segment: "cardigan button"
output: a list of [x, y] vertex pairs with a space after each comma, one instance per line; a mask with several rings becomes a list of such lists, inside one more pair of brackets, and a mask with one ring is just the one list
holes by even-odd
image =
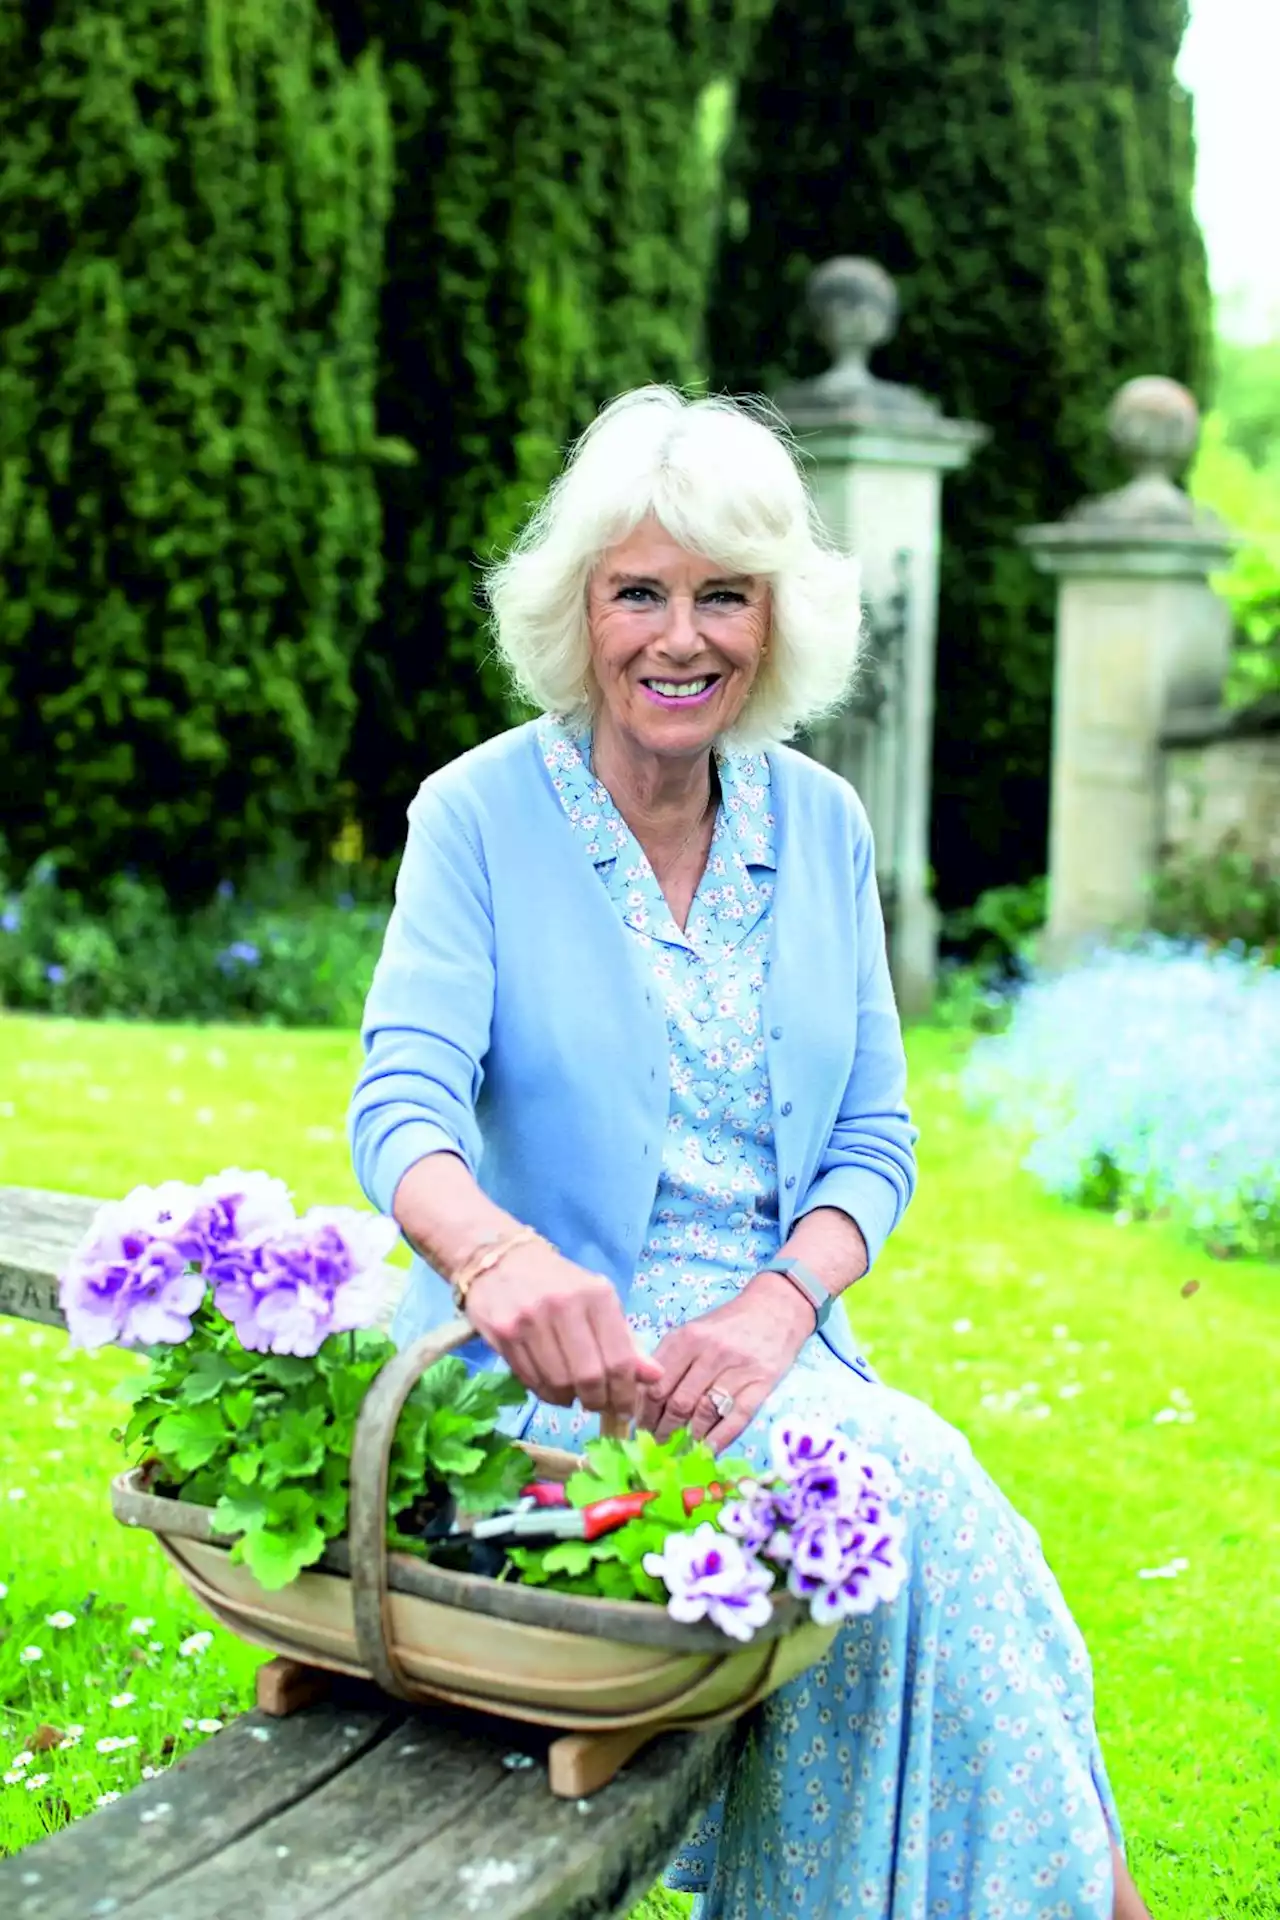
[[796, 1180], [794, 1175], [787, 1175], [785, 1182], [785, 1187], [789, 1190], [795, 1188]]
[[771, 1038], [775, 1040], [781, 1040], [783, 1031], [781, 1026], [775, 1026], [771, 1030]]
[[783, 1103], [781, 1109], [781, 1113], [784, 1117], [790, 1115], [793, 1109], [793, 1103], [788, 1100]]

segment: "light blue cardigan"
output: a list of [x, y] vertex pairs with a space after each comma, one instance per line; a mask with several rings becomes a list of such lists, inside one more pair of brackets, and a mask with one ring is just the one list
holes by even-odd
[[[608, 1275], [625, 1303], [654, 1202], [669, 1101], [666, 1021], [629, 932], [573, 834], [529, 724], [492, 739], [429, 777], [412, 803], [394, 910], [366, 1004], [362, 1033], [365, 1057], [348, 1118], [356, 1174], [372, 1205], [389, 1214], [400, 1178], [422, 1157], [443, 1149], [459, 1154], [495, 1202], [582, 1264]], [[778, 837], [770, 971], [763, 1006], [778, 1166], [781, 1239], [801, 1214], [820, 1206], [838, 1207], [858, 1223], [873, 1261], [914, 1191], [914, 1130], [905, 1103], [905, 1058], [887, 963], [869, 825], [850, 785], [796, 750], [769, 750]], [[417, 1256], [395, 1333], [406, 1341], [454, 1314], [446, 1283]], [[842, 1314], [832, 1314], [822, 1338], [851, 1364], [857, 1354]], [[463, 1354], [475, 1365], [493, 1357], [479, 1339]]]

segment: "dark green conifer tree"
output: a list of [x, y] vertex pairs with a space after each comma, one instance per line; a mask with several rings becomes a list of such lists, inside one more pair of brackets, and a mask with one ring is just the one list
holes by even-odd
[[310, 0], [0, 0], [0, 831], [17, 866], [51, 851], [88, 884], [130, 863], [186, 897], [284, 845], [320, 854], [346, 810], [339, 777], [354, 711], [350, 664], [375, 609], [381, 555], [374, 416], [377, 306], [391, 174], [390, 117], [375, 54], [347, 70]]
[[370, 845], [388, 853], [402, 843], [404, 806], [425, 772], [508, 721], [504, 684], [488, 657], [478, 566], [510, 536], [558, 466], [564, 445], [608, 397], [644, 381], [689, 381], [703, 373], [703, 319], [714, 240], [721, 110], [763, 0], [325, 0], [347, 54], [380, 43], [395, 106], [396, 186], [384, 307], [380, 424], [418, 450], [415, 466], [383, 474], [387, 573], [379, 622], [360, 658], [361, 711], [350, 764]]

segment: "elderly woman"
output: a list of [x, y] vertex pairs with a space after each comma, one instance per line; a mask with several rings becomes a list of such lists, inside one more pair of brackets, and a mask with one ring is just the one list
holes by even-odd
[[880, 1383], [851, 1338], [838, 1298], [865, 1275], [910, 1200], [916, 1175], [902, 1052], [865, 813], [849, 785], [781, 742], [846, 695], [859, 646], [857, 568], [825, 542], [795, 461], [770, 426], [735, 404], [647, 388], [604, 409], [489, 587], [499, 649], [540, 718], [488, 742], [428, 778], [413, 802], [395, 909], [369, 998], [351, 1124], [357, 1174], [374, 1205], [393, 1213], [417, 1256], [396, 1333], [404, 1341], [451, 1316], [464, 1296], [476, 1365], [504, 1361], [530, 1390], [521, 1431], [533, 1441], [578, 1447], [600, 1413], [633, 1418], [663, 1437], [681, 1426], [752, 1458], [773, 1415], [820, 1416], [895, 1464], [907, 1509], [910, 1580], [895, 1604], [844, 1625], [826, 1659], [767, 1703], [723, 1803], [673, 1863], [669, 1884], [698, 1892], [705, 1920], [858, 1914], [862, 1920], [1142, 1915], [1113, 1837], [1118, 1831], [1094, 1727], [1088, 1657], [1034, 1536], [976, 1463], [965, 1440], [923, 1405]]

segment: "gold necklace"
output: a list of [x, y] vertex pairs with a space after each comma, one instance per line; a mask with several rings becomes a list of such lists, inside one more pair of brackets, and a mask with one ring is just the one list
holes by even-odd
[[[665, 869], [665, 873], [660, 873], [652, 857], [642, 848], [661, 890], [665, 890], [666, 878], [673, 874], [679, 862], [699, 831], [705, 826], [706, 818], [716, 799], [715, 789], [716, 785], [713, 756], [709, 773], [707, 800], [689, 832]], [[604, 786], [596, 768], [593, 749], [589, 764], [591, 774], [598, 784]]]
[[652, 857], [646, 854], [660, 888], [664, 891], [666, 880], [675, 872], [680, 860], [700, 830], [704, 827], [708, 811], [711, 806], [713, 797], [709, 787], [708, 799], [697, 820], [666, 868], [664, 873], [659, 873]]

